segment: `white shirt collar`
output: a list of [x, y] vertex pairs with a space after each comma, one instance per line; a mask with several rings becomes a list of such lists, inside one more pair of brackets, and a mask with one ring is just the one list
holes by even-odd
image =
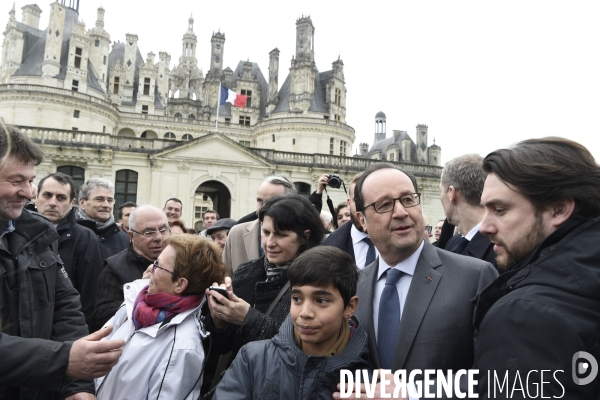
[[476, 234], [479, 230], [481, 225], [481, 222], [480, 222], [464, 236], [467, 240], [471, 241], [472, 239]]
[[351, 231], [350, 233], [352, 238], [353, 245], [355, 245], [360, 242], [366, 237], [368, 237], [369, 236], [365, 233], [358, 230], [351, 221], [349, 221], [345, 223], [349, 223], [352, 224]]
[[[397, 269], [403, 272], [408, 275], [413, 276], [419, 258], [424, 246], [424, 242], [422, 242], [418, 249], [411, 255], [406, 259], [402, 261], [393, 267]], [[377, 279], [378, 281], [386, 270], [393, 266], [390, 266], [379, 256], [379, 266]]]

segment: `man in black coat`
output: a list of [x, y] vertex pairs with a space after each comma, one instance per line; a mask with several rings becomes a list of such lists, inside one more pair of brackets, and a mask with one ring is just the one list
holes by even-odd
[[79, 192], [79, 207], [76, 211], [77, 223], [92, 230], [97, 236], [102, 246], [103, 252], [103, 256], [102, 261], [109, 257], [118, 253], [126, 249], [129, 244], [129, 239], [126, 233], [121, 230], [115, 222], [112, 212], [114, 204], [114, 185], [108, 180], [101, 178], [92, 178], [82, 185]]
[[98, 279], [96, 294], [96, 300], [91, 325], [93, 329], [100, 329], [114, 314], [124, 300], [123, 285], [143, 277], [144, 272], [158, 257], [162, 251], [162, 239], [170, 234], [170, 230], [167, 217], [164, 211], [150, 205], [146, 205], [137, 208], [131, 213], [129, 221], [129, 236], [131, 243], [125, 250], [107, 259]]
[[75, 395], [79, 399], [94, 399], [94, 382], [81, 380], [105, 375], [117, 361], [121, 353], [118, 349], [124, 345], [123, 340], [93, 342], [108, 334], [111, 330], [81, 338], [88, 333], [77, 292], [73, 287], [59, 257], [49, 247], [58, 239], [58, 234], [51, 224], [40, 216], [23, 209], [25, 202], [33, 196], [31, 184], [35, 176], [35, 166], [43, 160], [43, 154], [37, 145], [13, 127], [7, 128], [2, 121], [0, 125], [0, 358], [0, 398], [5, 399], [71, 399]]
[[[520, 377], [523, 388], [518, 397], [537, 398], [536, 392], [545, 398], [586, 399], [600, 399], [600, 377], [597, 370], [600, 357], [600, 267], [600, 169], [590, 152], [579, 144], [563, 138], [543, 138], [523, 141], [509, 148], [490, 153], [482, 163], [487, 175], [481, 201], [486, 210], [481, 225], [481, 232], [491, 237], [499, 266], [507, 271], [478, 295], [473, 325], [479, 332], [475, 347], [475, 368], [480, 370], [479, 398], [511, 398], [511, 390]], [[501, 383], [507, 375], [510, 388], [500, 389], [495, 383], [495, 373]]]
[[76, 223], [74, 206], [75, 200], [75, 189], [73, 179], [69, 176], [58, 172], [49, 175], [40, 180], [37, 202], [39, 212], [55, 226], [60, 237], [58, 241], [58, 252], [64, 264], [67, 274], [80, 295], [82, 310], [89, 327], [94, 306], [96, 285], [103, 265], [102, 251], [100, 243], [94, 232]]
[[440, 184], [440, 197], [448, 222], [457, 227], [460, 233], [451, 238], [443, 248], [455, 253], [469, 256], [490, 262], [497, 268], [496, 256], [489, 238], [479, 232], [481, 221], [484, 213], [484, 209], [480, 202], [486, 175], [482, 167], [483, 158], [476, 154], [468, 154], [453, 159], [447, 162], [444, 167]]

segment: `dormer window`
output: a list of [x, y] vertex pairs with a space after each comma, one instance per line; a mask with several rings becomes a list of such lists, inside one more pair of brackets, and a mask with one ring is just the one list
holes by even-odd
[[117, 94], [119, 93], [119, 89], [120, 79], [119, 77], [114, 77], [113, 84], [113, 94]]
[[150, 93], [150, 78], [144, 78], [144, 83], [143, 94], [145, 95], [149, 95]]
[[75, 68], [81, 68], [82, 50], [82, 48], [76, 47], [75, 52], [74, 64]]
[[251, 107], [252, 101], [252, 92], [253, 91], [249, 90], [242, 89], [241, 92], [242, 95], [246, 95], [247, 97], [245, 107]]

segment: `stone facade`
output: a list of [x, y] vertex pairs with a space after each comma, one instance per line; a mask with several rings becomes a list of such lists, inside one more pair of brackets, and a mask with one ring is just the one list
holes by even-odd
[[[22, 22], [17, 22], [13, 5], [5, 32], [0, 69], [0, 115], [9, 123], [19, 126], [41, 144], [47, 157], [38, 170], [39, 178], [58, 169], [79, 171], [83, 179], [100, 176], [116, 181], [118, 203], [129, 200], [162, 206], [167, 198], [178, 197], [184, 202], [183, 217], [188, 225], [196, 225], [206, 208], [216, 208], [222, 216], [240, 217], [255, 209], [255, 192], [262, 179], [273, 173], [287, 175], [305, 195], [314, 190], [321, 173], [339, 173], [346, 182], [374, 158], [350, 157], [355, 135], [354, 129], [346, 124], [346, 90], [342, 59], [335, 60], [330, 71], [319, 72], [314, 61], [314, 27], [309, 16], [296, 20], [296, 53], [291, 61], [288, 75], [279, 87], [279, 49], [270, 50], [267, 80], [256, 62], [239, 61], [235, 69], [224, 67], [225, 34], [217, 31], [211, 38], [210, 67], [204, 75], [197, 59], [197, 39], [193, 29], [194, 20], [190, 17], [182, 41], [181, 56], [171, 70], [171, 56], [164, 51], [142, 57], [137, 34], [127, 34], [124, 42], [111, 43], [109, 33], [104, 30], [105, 9], [99, 8], [95, 26], [87, 31], [77, 12], [60, 1], [52, 3], [48, 28], [39, 30], [40, 8], [34, 5], [22, 7]], [[425, 210], [431, 221], [442, 216], [438, 186], [441, 169], [431, 155], [431, 147], [398, 165], [415, 173], [421, 185]], [[218, 104], [220, 85], [249, 97], [244, 107]], [[342, 189], [329, 189], [334, 205], [346, 199]], [[426, 132], [417, 139], [427, 141]]]

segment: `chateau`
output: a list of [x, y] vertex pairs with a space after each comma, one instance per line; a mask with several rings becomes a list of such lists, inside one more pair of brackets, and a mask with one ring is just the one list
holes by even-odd
[[[441, 148], [427, 144], [427, 125], [418, 125], [416, 144], [405, 131], [394, 131], [393, 137], [386, 138], [384, 113], [377, 113], [375, 139], [370, 151], [367, 144], [360, 144], [360, 154], [351, 156], [356, 131], [346, 123], [346, 86], [343, 60], [333, 60], [330, 70], [320, 72], [314, 60], [315, 28], [309, 16], [296, 20], [295, 52], [288, 71], [280, 70], [279, 49], [264, 49], [269, 63], [267, 74], [263, 73], [256, 62], [239, 61], [233, 70], [226, 66], [224, 58], [225, 34], [217, 31], [210, 39], [210, 48], [200, 45], [194, 31], [194, 20], [190, 17], [182, 38], [180, 58], [172, 64], [171, 55], [163, 51], [142, 55], [137, 34], [127, 34], [123, 42], [113, 41], [104, 27], [105, 9], [98, 8], [96, 24], [89, 29], [78, 18], [79, 0], [60, 0], [52, 3], [47, 28], [40, 29], [41, 10], [35, 3], [21, 8], [21, 22], [17, 21], [15, 7], [11, 8], [4, 36], [0, 69], [0, 115], [8, 123], [18, 126], [43, 147], [46, 158], [36, 171], [39, 178], [57, 170], [72, 175], [78, 185], [91, 177], [104, 177], [116, 182], [116, 206], [128, 200], [162, 206], [167, 198], [178, 197], [183, 201], [183, 218], [187, 224], [197, 226], [207, 208], [214, 208], [224, 217], [238, 218], [255, 209], [255, 191], [265, 177], [274, 173], [283, 174], [292, 180], [301, 194], [308, 194], [315, 189], [322, 173], [337, 173], [347, 182], [357, 173], [376, 160], [388, 160], [415, 174], [419, 181], [425, 212], [431, 221], [443, 217], [438, 188], [441, 167]], [[221, 85], [247, 97], [243, 107], [219, 103]], [[210, 64], [205, 74], [198, 62], [198, 49], [210, 56]], [[334, 205], [346, 199], [344, 190], [328, 189]], [[280, 72], [288, 74], [280, 85]]]

